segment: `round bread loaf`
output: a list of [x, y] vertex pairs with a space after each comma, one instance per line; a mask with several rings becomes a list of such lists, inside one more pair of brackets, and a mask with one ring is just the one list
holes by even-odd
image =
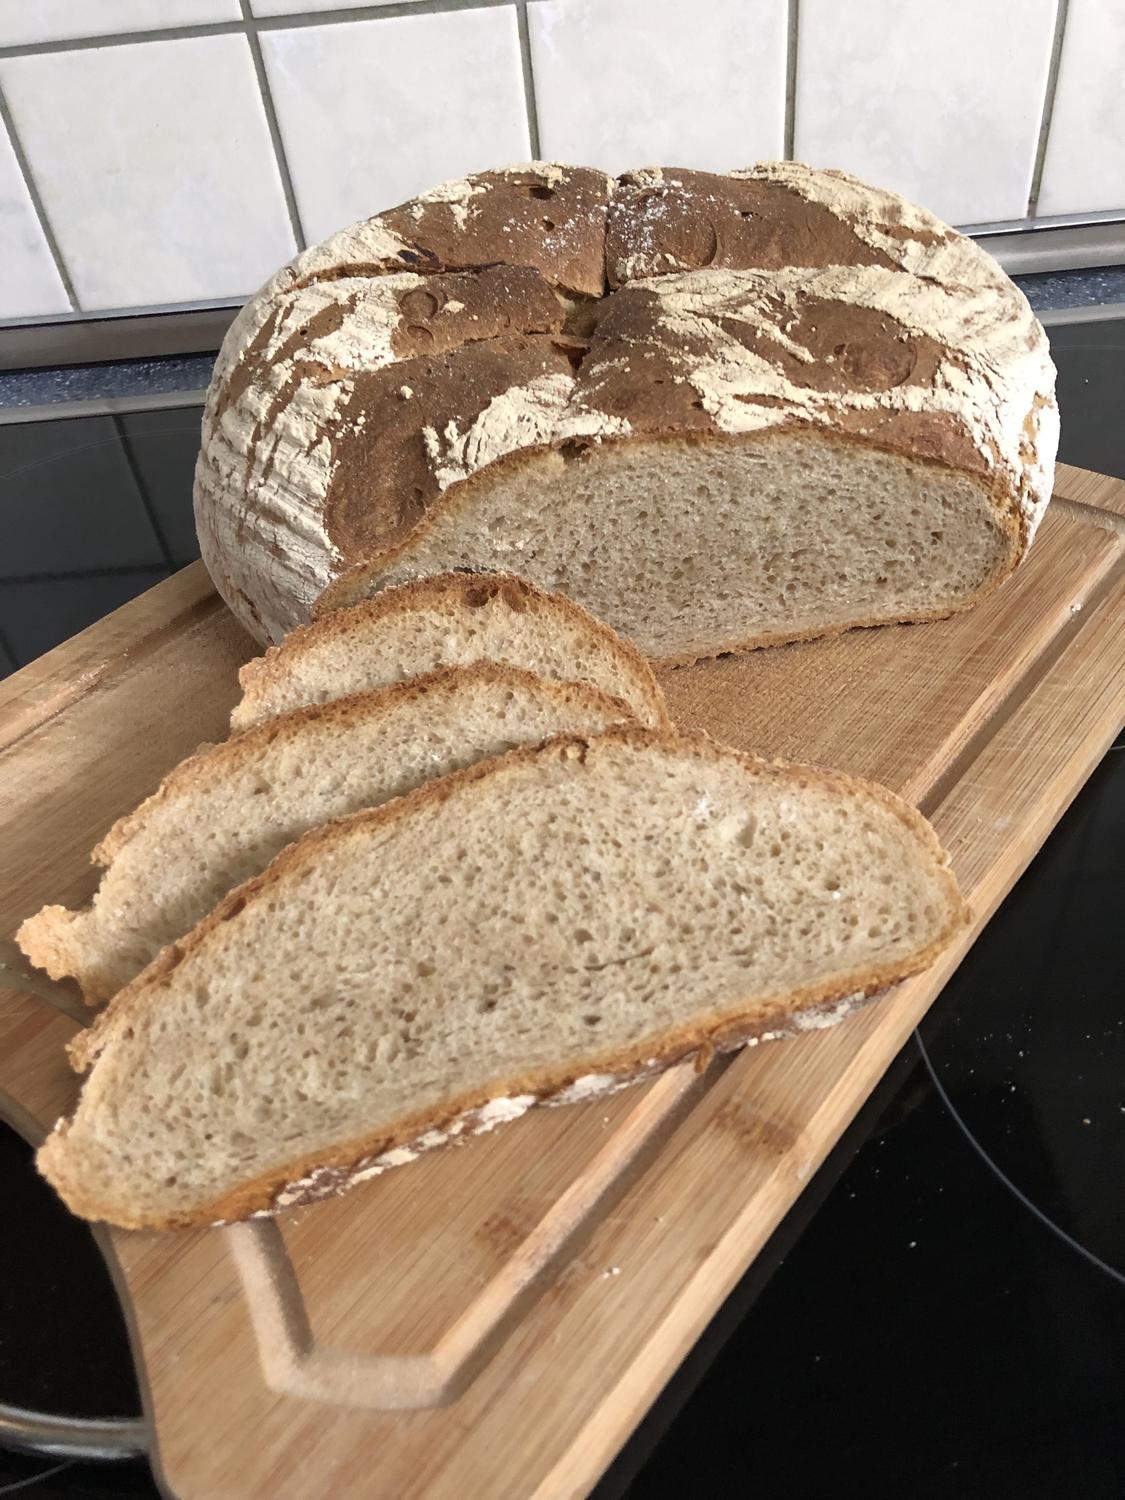
[[591, 169], [539, 163], [471, 176], [339, 233], [285, 267], [242, 311], [223, 344], [208, 396], [194, 501], [202, 553], [221, 594], [255, 636], [273, 641], [314, 612], [367, 597], [390, 584], [452, 568], [506, 569], [568, 594], [666, 663], [889, 621], [937, 617], [968, 606], [992, 589], [1024, 556], [1049, 498], [1058, 427], [1047, 338], [1024, 297], [983, 249], [921, 209], [842, 173], [772, 161], [726, 175], [651, 167], [614, 179]]

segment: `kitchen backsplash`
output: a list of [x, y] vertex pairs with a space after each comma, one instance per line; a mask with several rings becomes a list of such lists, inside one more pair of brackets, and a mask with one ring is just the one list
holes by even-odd
[[620, 168], [654, 162], [720, 169], [782, 154], [848, 170], [903, 191], [959, 225], [1125, 210], [1125, 0], [425, 0], [355, 5], [328, 0], [0, 0], [0, 319], [242, 299], [301, 246], [445, 178], [538, 155]]

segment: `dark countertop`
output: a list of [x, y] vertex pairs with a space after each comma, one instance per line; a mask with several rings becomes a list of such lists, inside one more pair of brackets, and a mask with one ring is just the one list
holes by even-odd
[[1111, 266], [1083, 270], [1037, 273], [1014, 277], [1016, 284], [1021, 287], [1034, 310], [1042, 316], [1068, 310], [1093, 310], [1106, 307], [1125, 305], [1125, 266]]
[[[809, 1500], [831, 1495], [912, 1500], [1119, 1500], [1125, 1492], [1125, 1247], [1120, 1164], [1125, 1158], [1125, 1019], [1120, 980], [1125, 952], [1120, 893], [1125, 887], [1125, 743], [1119, 740], [941, 995], [926, 1020], [599, 1485], [596, 1500], [755, 1494]], [[0, 658], [23, 662], [194, 556], [189, 483], [198, 437], [198, 407], [0, 427], [0, 492], [12, 518], [0, 595]], [[67, 1216], [29, 1168], [27, 1147], [0, 1127], [0, 1174], [10, 1211], [0, 1219], [0, 1401], [101, 1415], [136, 1413], [137, 1393], [110, 1281], [87, 1229]], [[1052, 325], [1066, 461], [1125, 476], [1125, 319]], [[38, 1499], [156, 1494], [144, 1461], [116, 1465], [70, 1464], [22, 1492]], [[46, 1473], [58, 1461], [0, 1451], [0, 1487]], [[379, 1500], [376, 1454], [370, 1495]]]

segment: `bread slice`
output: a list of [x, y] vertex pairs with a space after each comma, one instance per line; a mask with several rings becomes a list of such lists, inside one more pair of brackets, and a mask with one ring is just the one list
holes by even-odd
[[93, 861], [107, 867], [92, 903], [80, 912], [49, 905], [23, 924], [16, 938], [28, 958], [55, 978], [75, 976], [88, 1003], [104, 1001], [133, 979], [165, 945], [184, 934], [236, 885], [262, 871], [279, 850], [319, 824], [385, 802], [445, 773], [566, 730], [591, 734], [632, 717], [624, 704], [589, 685], [548, 681], [517, 668], [482, 662], [468, 667], [448, 668], [383, 689], [289, 712], [221, 745], [207, 747], [178, 766], [145, 803], [116, 823], [92, 854]]
[[665, 728], [669, 721], [663, 695], [650, 668], [638, 652], [565, 596], [546, 592], [514, 575], [448, 572], [390, 590], [354, 609], [325, 613], [310, 626], [297, 629], [282, 643], [244, 666], [239, 674], [244, 696], [231, 715], [232, 730], [241, 730], [270, 716], [304, 705], [392, 683], [443, 666], [462, 665], [486, 659], [514, 665], [551, 679], [587, 682], [625, 702], [640, 723]]
[[756, 760], [697, 738], [618, 727], [599, 737], [562, 736], [445, 777], [384, 806], [313, 831], [226, 899], [182, 942], [167, 949], [71, 1047], [76, 1066], [93, 1065], [73, 1118], [60, 1123], [39, 1152], [38, 1166], [78, 1214], [127, 1226], [163, 1227], [242, 1217], [314, 1197], [409, 1158], [421, 1146], [508, 1120], [545, 1095], [568, 1101], [687, 1056], [829, 1022], [868, 995], [929, 964], [965, 922], [965, 908], [931, 828], [887, 791], [842, 776]]

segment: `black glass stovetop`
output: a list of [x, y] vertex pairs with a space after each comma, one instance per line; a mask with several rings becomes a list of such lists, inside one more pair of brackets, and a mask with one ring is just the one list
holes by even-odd
[[[648, 1500], [648, 1496], [1002, 1500], [1122, 1500], [1125, 1476], [1125, 738], [1109, 753], [835, 1150], [597, 1487], [597, 1500]], [[0, 425], [0, 493], [5, 539], [0, 574], [0, 672], [21, 665], [197, 556], [189, 502], [200, 406]], [[29, 1148], [0, 1125], [0, 1402], [81, 1417], [136, 1416], [141, 1402], [111, 1281], [87, 1229], [69, 1217], [31, 1170]], [[1062, 460], [1125, 477], [1125, 320], [1051, 328], [1063, 417]], [[29, 1479], [34, 1498], [158, 1494], [144, 1460], [95, 1464], [0, 1451], [0, 1487]], [[383, 1500], [375, 1453], [367, 1496]]]

